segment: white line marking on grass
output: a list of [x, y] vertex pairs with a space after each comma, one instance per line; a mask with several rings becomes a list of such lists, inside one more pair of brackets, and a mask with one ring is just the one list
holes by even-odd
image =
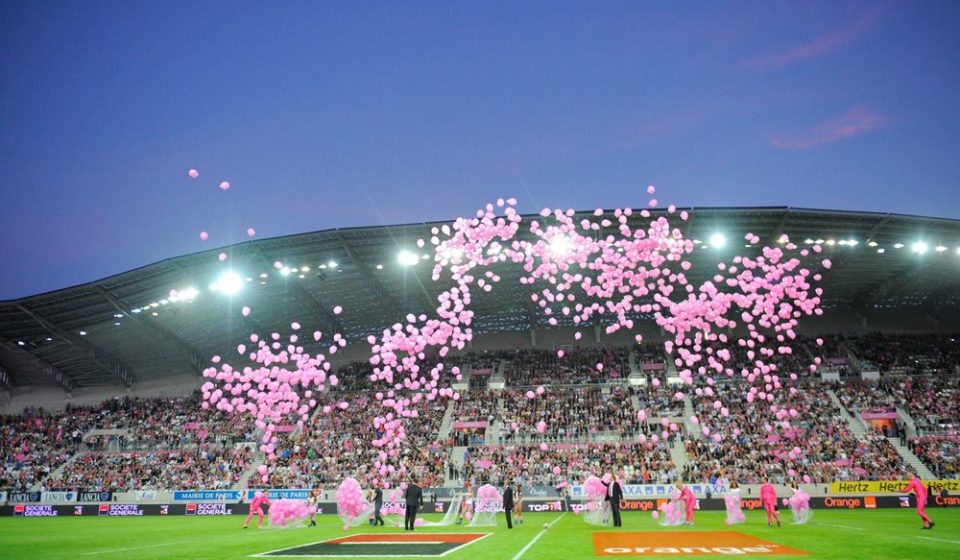
[[867, 529], [858, 527], [836, 524], [823, 524], [827, 526], [834, 527], [848, 529], [863, 531], [867, 531], [865, 530]]
[[918, 539], [934, 541], [950, 543], [956, 544], [960, 544], [960, 541], [954, 540], [941, 539], [929, 537], [917, 537]]
[[195, 541], [180, 541], [176, 542], [165, 543], [133, 547], [106, 549], [79, 554], [82, 556], [96, 555], [139, 550], [162, 547], [170, 546], [189, 543]]
[[525, 546], [510, 560], [519, 560], [527, 550], [533, 546], [546, 532], [546, 530], [554, 525], [554, 524], [567, 514], [564, 512], [544, 528]]

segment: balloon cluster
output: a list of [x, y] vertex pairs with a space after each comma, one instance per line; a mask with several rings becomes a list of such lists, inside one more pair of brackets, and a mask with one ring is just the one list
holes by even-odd
[[742, 500], [740, 494], [728, 494], [724, 496], [724, 501], [727, 513], [727, 516], [725, 521], [726, 525], [745, 523], [745, 516], [742, 510], [741, 505]]
[[303, 502], [298, 500], [284, 499], [273, 501], [269, 509], [268, 517], [270, 525], [276, 527], [285, 527], [289, 525], [295, 524], [306, 518], [309, 513], [308, 506]]
[[489, 484], [484, 484], [478, 488], [475, 509], [479, 513], [487, 513], [499, 511], [503, 500], [502, 496], [496, 487]]
[[337, 489], [336, 494], [336, 500], [338, 508], [338, 513], [344, 525], [344, 530], [348, 529], [351, 523], [356, 519], [362, 516], [369, 505], [364, 499], [362, 489], [360, 483], [355, 479], [351, 477], [344, 480]]
[[[255, 427], [262, 432], [260, 450], [266, 454], [268, 463], [274, 462], [277, 456], [278, 438], [276, 434], [278, 427], [290, 422], [302, 427], [317, 404], [316, 396], [339, 383], [337, 377], [329, 373], [331, 365], [323, 353], [312, 354], [305, 351], [296, 332], [302, 327], [295, 322], [291, 324], [292, 333], [284, 338], [277, 332], [262, 338], [256, 333], [249, 335], [249, 343], [257, 345], [248, 352], [247, 344], [238, 344], [237, 353], [248, 358], [258, 366], [236, 369], [216, 355], [212, 361], [220, 366], [205, 368], [203, 375], [211, 380], [201, 386], [203, 400], [201, 407], [208, 410], [211, 406], [228, 413], [249, 413], [254, 420]], [[347, 342], [338, 332], [329, 350], [331, 354]], [[322, 412], [329, 413], [334, 409], [345, 410], [350, 404], [343, 400], [334, 407], [325, 405]], [[268, 465], [260, 465], [257, 470], [262, 482], [268, 482]], [[314, 342], [320, 342], [323, 336], [318, 330], [313, 335]]]
[[388, 500], [381, 508], [381, 515], [389, 515], [393, 514], [398, 515], [403, 514], [405, 510], [402, 504], [403, 494], [399, 489], [393, 489], [388, 495]]
[[[822, 247], [799, 248], [783, 234], [773, 246], [759, 247], [760, 238], [751, 232], [743, 237], [756, 256], [736, 256], [719, 264], [711, 279], [694, 286], [685, 275], [693, 266], [687, 257], [697, 249], [695, 241], [684, 237], [681, 226], [690, 216], [672, 206], [656, 218], [644, 208], [636, 219], [633, 209], [596, 210], [591, 217], [575, 219], [575, 211], [545, 208], [527, 224], [516, 209], [516, 198], [485, 205], [475, 216], [432, 228], [429, 243], [434, 249], [433, 280], [451, 285], [437, 296], [436, 317], [411, 314], [366, 341], [371, 345], [370, 380], [387, 386], [375, 394], [384, 411], [372, 421], [380, 436], [371, 443], [378, 449], [378, 469], [383, 478], [393, 478], [401, 469], [390, 470], [406, 437], [404, 420], [419, 417], [418, 406], [442, 397], [459, 400], [460, 395], [441, 381], [445, 374], [462, 379], [459, 367], [447, 368], [442, 360], [452, 351], [463, 350], [473, 337], [474, 296], [493, 292], [501, 277], [492, 267], [511, 263], [521, 271], [519, 282], [550, 325], [602, 325], [607, 334], [634, 329], [636, 320], [650, 318], [669, 336], [664, 349], [672, 357], [684, 386], [694, 386], [695, 375], [706, 379], [706, 387], [696, 387], [697, 393], [714, 399], [715, 416], [689, 419], [708, 437], [720, 442], [725, 406], [712, 389], [715, 376], [742, 376], [750, 385], [744, 399], [769, 407], [776, 417], [776, 427], [787, 431], [798, 410], [779, 407], [775, 394], [790, 388], [798, 372], [781, 372], [777, 357], [793, 353], [791, 344], [801, 317], [821, 314], [821, 272], [832, 267], [828, 258], [814, 263]], [[276, 459], [276, 426], [292, 417], [301, 425], [317, 405], [311, 393], [338, 384], [325, 354], [305, 352], [295, 333], [282, 342], [279, 333], [272, 333], [270, 342], [250, 334], [250, 342], [258, 345], [248, 355], [244, 344], [236, 349], [258, 365], [237, 370], [226, 364], [205, 370], [204, 406], [250, 414], [263, 434], [261, 447], [270, 463]], [[750, 365], [735, 372], [731, 344], [746, 349]], [[650, 440], [673, 437], [678, 429], [668, 425]], [[332, 355], [347, 342], [338, 332], [328, 350]], [[536, 399], [546, 393], [540, 387], [525, 396]], [[685, 393], [678, 391], [673, 398], [682, 400]], [[819, 358], [808, 369], [816, 372]]]
[[674, 490], [672, 494], [672, 499], [668, 502], [662, 503], [659, 508], [659, 515], [653, 515], [654, 519], [659, 519], [660, 525], [673, 526], [683, 524], [685, 517], [685, 509], [683, 505], [680, 501], [680, 491]]
[[601, 479], [593, 475], [588, 476], [583, 485], [584, 492], [590, 500], [602, 500], [606, 494], [607, 488]]

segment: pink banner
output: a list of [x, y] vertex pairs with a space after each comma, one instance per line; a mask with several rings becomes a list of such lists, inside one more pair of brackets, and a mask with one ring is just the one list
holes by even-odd
[[189, 422], [184, 425], [184, 429], [189, 430], [196, 430], [200, 428], [200, 423], [198, 422]]
[[642, 371], [662, 371], [666, 368], [663, 363], [644, 363], [640, 366]]
[[476, 460], [475, 463], [476, 467], [480, 469], [489, 469], [492, 465], [492, 461], [490, 460]]
[[897, 413], [893, 412], [866, 412], [861, 414], [862, 418], [866, 420], [896, 420], [898, 417]]
[[279, 425], [277, 426], [276, 426], [274, 431], [276, 432], [283, 433], [288, 433], [293, 431], [297, 427], [293, 425]]
[[471, 375], [492, 375], [494, 372], [493, 368], [475, 368], [471, 370]]
[[457, 421], [453, 423], [453, 429], [463, 429], [486, 428], [490, 425], [488, 421]]

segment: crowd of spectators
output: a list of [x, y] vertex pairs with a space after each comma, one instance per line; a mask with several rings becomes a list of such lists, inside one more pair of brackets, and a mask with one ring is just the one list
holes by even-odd
[[[878, 365], [883, 373], [878, 381], [845, 380], [828, 386], [807, 375], [795, 383], [799, 391], [782, 404], [799, 412], [788, 432], [765, 429], [777, 422], [768, 407], [745, 403], [741, 376], [720, 376], [713, 388], [729, 412], [725, 417], [712, 405], [717, 397], [692, 397], [694, 412], [705, 425], [722, 427], [726, 438], [719, 442], [678, 433], [690, 460], [682, 476], [694, 481], [718, 474], [752, 483], [768, 476], [782, 482], [807, 475], [814, 481], [878, 479], [901, 476], [905, 466], [891, 443], [879, 432], [857, 437], [823, 389], [832, 388], [849, 414], [907, 411], [914, 420], [910, 447], [939, 476], [957, 476], [957, 431], [960, 426], [960, 377], [956, 373], [960, 345], [952, 336], [872, 335], [857, 337], [825, 335], [823, 347], [799, 338], [795, 354], [777, 357], [777, 372], [806, 371], [813, 355], [842, 359], [848, 351]], [[391, 465], [416, 464], [422, 477], [437, 485], [452, 476], [486, 477], [471, 463], [461, 472], [448, 460], [452, 447], [471, 447], [474, 459], [491, 454], [492, 469], [518, 468], [527, 478], [544, 477], [542, 455], [564, 451], [567, 463], [586, 456], [590, 467], [623, 453], [656, 480], [677, 475], [668, 455], [655, 460], [656, 468], [637, 458], [668, 449], [670, 444], [609, 448], [617, 441], [638, 442], [638, 436], [659, 434], [661, 417], [684, 417], [683, 402], [672, 398], [675, 389], [652, 379], [665, 380], [666, 371], [650, 369], [646, 386], [627, 385], [631, 364], [658, 364], [669, 358], [658, 344], [639, 345], [568, 350], [561, 358], [554, 350], [523, 350], [466, 354], [442, 359], [446, 372], [455, 366], [495, 370], [503, 364], [507, 390], [463, 390], [460, 401], [424, 400], [418, 406], [419, 416], [405, 422], [406, 443]], [[261, 460], [253, 449], [260, 436], [244, 418], [201, 409], [199, 394], [184, 398], [113, 398], [94, 406], [70, 406], [60, 413], [31, 408], [18, 415], [0, 417], [0, 489], [25, 490], [37, 488], [136, 489], [207, 487], [222, 488], [237, 484], [246, 467]], [[276, 487], [332, 485], [351, 475], [367, 482], [383, 476], [374, 467], [380, 452], [371, 443], [384, 434], [373, 427], [373, 419], [386, 411], [372, 395], [375, 389], [368, 362], [352, 362], [336, 369], [339, 385], [317, 396], [319, 410], [303, 427], [278, 434], [277, 461], [268, 483]], [[438, 433], [448, 406], [452, 406], [452, 421], [488, 423], [453, 430], [440, 442]], [[730, 367], [734, 372], [751, 364], [746, 349], [733, 346]], [[527, 392], [544, 385], [545, 393], [529, 399]], [[427, 370], [440, 360], [434, 355], [421, 364]], [[54, 478], [51, 474], [70, 460], [68, 468]], [[648, 420], [637, 422], [637, 411], [645, 410]], [[539, 442], [547, 442], [552, 451], [539, 451]], [[789, 450], [800, 448], [800, 456], [789, 458]], [[509, 447], [482, 447], [492, 442]], [[344, 399], [348, 409], [335, 408]]]
[[252, 458], [253, 452], [247, 447], [229, 447], [212, 444], [204, 444], [193, 449], [119, 452], [90, 452], [77, 459], [59, 476], [49, 478], [42, 484], [46, 490], [61, 490], [82, 489], [90, 491], [115, 491], [182, 489], [228, 489], [237, 484]]
[[942, 436], [926, 436], [909, 440], [913, 453], [924, 462], [935, 476], [942, 479], [955, 478], [960, 478], [960, 435], [946, 435]]
[[[628, 389], [621, 386], [602, 387], [594, 385], [579, 387], [558, 386], [548, 389], [543, 395], [530, 399], [523, 390], [507, 389], [501, 395], [502, 407], [500, 412], [501, 442], [565, 442], [586, 440], [601, 434], [609, 434], [624, 438], [628, 438], [638, 433], [639, 426], [636, 421], [636, 412], [632, 405]], [[541, 422], [545, 425], [542, 431], [537, 428]]]
[[[374, 428], [374, 418], [386, 413], [378, 401], [363, 393], [319, 395], [318, 409], [304, 429], [295, 431], [279, 440], [276, 461], [270, 473], [270, 486], [277, 488], [302, 488], [337, 484], [345, 478], [352, 476], [367, 484], [380, 477], [374, 466], [379, 461], [378, 448], [371, 443], [383, 435], [382, 429]], [[406, 442], [396, 463], [417, 465], [420, 470], [419, 475], [440, 485], [444, 480], [444, 468], [448, 458], [448, 449], [436, 440], [447, 406], [446, 402], [434, 401], [419, 408], [419, 416], [405, 424]], [[346, 409], [335, 408], [342, 399], [349, 403]], [[332, 407], [330, 413], [323, 413], [324, 406]], [[259, 485], [261, 481], [254, 479], [250, 484]]]
[[[510, 478], [521, 484], [540, 485], [553, 485], [570, 480], [581, 481], [591, 474], [600, 474], [614, 470], [623, 471], [625, 483], [671, 483], [677, 479], [677, 472], [668, 448], [665, 444], [637, 443], [594, 443], [590, 444], [564, 444], [552, 445], [544, 449], [537, 445], [525, 445], [470, 447], [465, 451], [463, 471], [453, 473], [456, 479], [476, 487], [485, 483]], [[552, 472], [555, 467], [560, 469], [559, 475]]]
[[877, 367], [883, 374], [956, 374], [960, 363], [960, 335], [950, 334], [932, 335], [928, 334], [918, 335], [873, 333], [868, 335], [847, 337], [845, 341], [859, 359]]
[[[798, 382], [799, 391], [783, 403], [783, 407], [796, 409], [798, 413], [789, 430], [773, 429], [778, 420], [768, 406], [750, 404], [743, 398], [744, 390], [742, 384], [734, 382], [716, 384], [713, 389], [729, 413], [726, 417], [714, 405], [715, 397], [694, 398], [694, 406], [701, 423], [722, 427], [729, 436], [717, 443], [711, 438], [689, 439], [686, 445], [690, 461], [684, 474], [686, 479], [697, 480], [721, 471], [727, 478], [749, 483], [757, 483], [767, 476], [782, 483], [808, 476], [814, 483], [832, 480], [879, 480], [897, 478], [906, 467], [893, 445], [881, 434], [869, 433], [859, 438], [854, 434], [836, 406], [822, 394], [822, 385], [812, 381]], [[790, 457], [795, 448], [799, 448], [801, 454]]]

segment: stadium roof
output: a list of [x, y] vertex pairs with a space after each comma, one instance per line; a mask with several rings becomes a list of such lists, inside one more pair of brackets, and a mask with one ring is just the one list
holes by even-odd
[[[212, 355], [229, 351], [251, 332], [288, 331], [290, 320], [302, 323], [304, 332], [341, 332], [350, 342], [380, 332], [410, 313], [433, 315], [437, 295], [449, 285], [431, 282], [432, 256], [415, 245], [418, 239], [429, 239], [431, 223], [329, 230], [247, 242], [223, 248], [172, 258], [94, 282], [15, 300], [0, 302], [0, 386], [59, 385], [65, 388], [133, 383], [140, 380], [203, 370]], [[960, 221], [891, 214], [769, 207], [761, 208], [689, 208], [690, 219], [680, 226], [687, 238], [701, 241], [687, 276], [695, 284], [712, 277], [717, 262], [734, 254], [754, 255], [759, 248], [743, 244], [747, 231], [761, 236], [762, 244], [772, 244], [785, 232], [795, 244], [822, 242], [834, 265], [823, 281], [825, 307], [857, 309], [917, 307], [933, 316], [957, 312], [960, 289]], [[548, 328], [547, 318], [530, 303], [529, 288], [519, 283], [519, 268], [509, 263], [497, 266], [503, 281], [491, 295], [474, 296], [475, 333]], [[725, 247], [708, 247], [715, 233], [726, 237]], [[243, 305], [253, 308], [248, 317], [240, 316]], [[338, 304], [345, 309], [339, 316], [331, 311]], [[217, 259], [221, 250], [230, 256], [225, 262]], [[581, 212], [575, 218], [592, 217], [592, 212]], [[647, 221], [634, 214], [636, 225]], [[402, 251], [408, 265], [397, 260]]]

